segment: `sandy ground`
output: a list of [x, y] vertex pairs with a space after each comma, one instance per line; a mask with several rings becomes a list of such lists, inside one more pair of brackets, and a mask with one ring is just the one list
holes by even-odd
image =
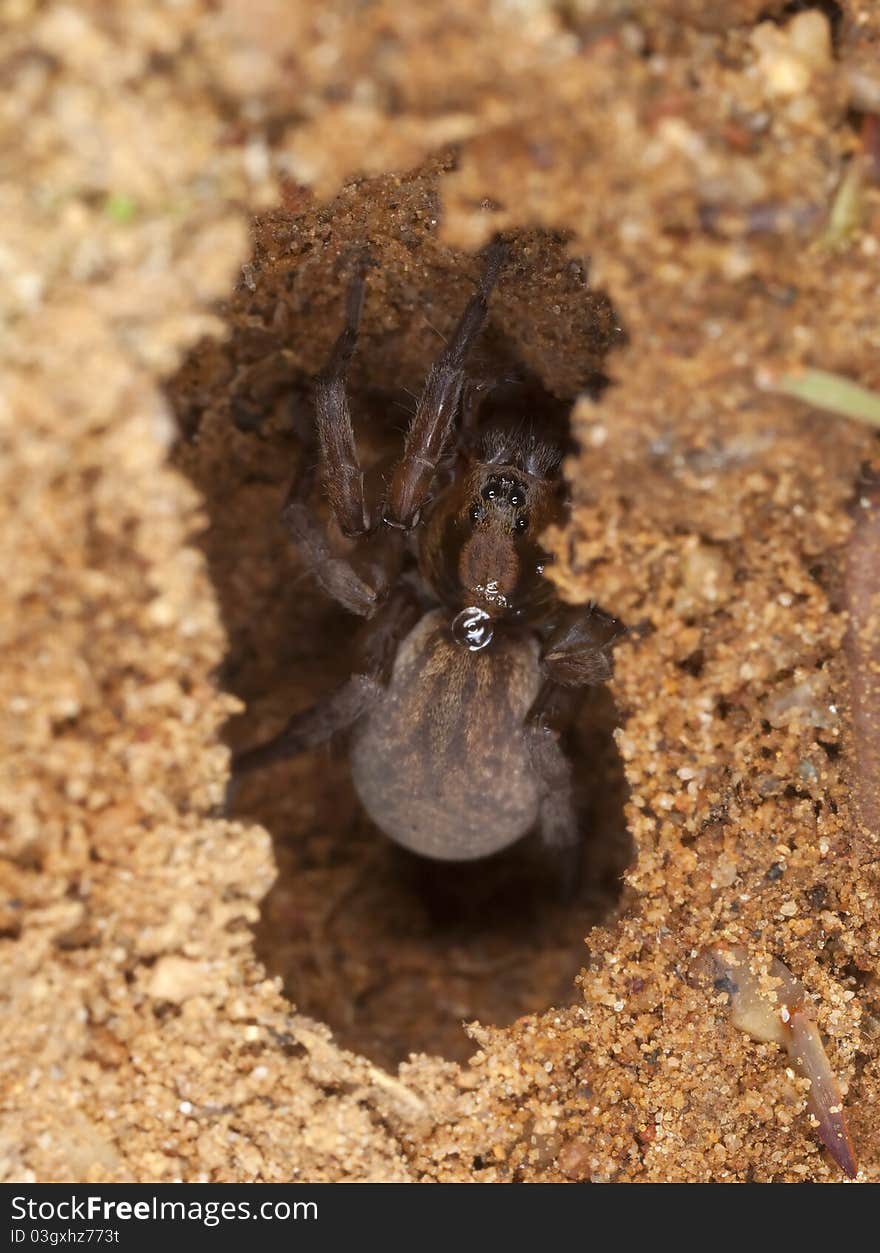
[[[388, 0], [350, 15], [345, 4], [32, 4], [19, 0], [2, 31], [4, 377], [0, 407], [6, 571], [0, 602], [2, 640], [0, 1173], [5, 1179], [272, 1180], [839, 1180], [805, 1112], [806, 1087], [776, 1045], [757, 1043], [730, 1024], [725, 995], [699, 977], [699, 954], [724, 942], [782, 960], [803, 982], [841, 1084], [864, 1179], [880, 1178], [877, 825], [878, 695], [877, 437], [868, 429], [759, 387], [771, 367], [817, 366], [880, 388], [878, 140], [880, 23], [866, 4], [841, 4], [839, 21], [748, 1], [715, 5], [606, 3], [412, 6]], [[337, 332], [347, 268], [365, 244], [375, 262], [351, 394], [369, 439], [388, 442], [479, 271], [472, 251], [500, 228], [515, 240], [478, 363], [529, 372], [539, 413], [573, 410], [572, 522], [551, 539], [565, 596], [595, 599], [630, 624], [610, 694], [585, 707], [577, 753], [579, 778], [598, 798], [583, 894], [563, 909], [532, 850], [453, 882], [403, 864], [358, 811], [342, 755], [316, 754], [252, 780], [223, 818], [228, 743], [251, 743], [345, 673], [352, 626], [305, 582], [276, 518], [287, 480], [308, 451], [308, 381]], [[619, 902], [611, 883], [631, 855]]]

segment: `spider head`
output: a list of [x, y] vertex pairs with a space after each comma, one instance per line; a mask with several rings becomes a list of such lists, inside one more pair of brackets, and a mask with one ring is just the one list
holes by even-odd
[[538, 617], [552, 590], [542, 576], [547, 559], [538, 541], [542, 532], [558, 513], [557, 483], [518, 461], [474, 461], [465, 473], [460, 474], [438, 500], [422, 545], [422, 569], [442, 599], [452, 606], [482, 615], [486, 620], [530, 621]]
[[459, 584], [469, 603], [482, 609], [491, 616], [503, 616], [512, 608], [524, 572], [523, 563], [527, 556], [525, 540], [530, 528], [530, 490], [524, 476], [513, 467], [501, 467], [488, 473], [483, 466], [471, 479], [466, 519], [461, 519], [462, 542], [458, 553], [457, 568]]

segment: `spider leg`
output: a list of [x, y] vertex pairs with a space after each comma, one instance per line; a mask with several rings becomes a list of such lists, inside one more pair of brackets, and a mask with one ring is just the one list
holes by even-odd
[[[351, 282], [347, 295], [345, 325], [333, 348], [328, 363], [316, 379], [315, 405], [322, 472], [332, 512], [342, 534], [351, 539], [366, 539], [374, 528], [365, 492], [363, 471], [358, 457], [345, 384], [348, 368], [355, 350], [365, 288], [363, 265]], [[386, 535], [371, 539], [367, 577], [356, 570], [352, 564], [333, 550], [324, 526], [306, 503], [312, 484], [312, 473], [306, 470], [295, 477], [282, 510], [282, 520], [305, 563], [325, 592], [350, 612], [370, 618], [384, 599], [399, 569], [402, 545], [399, 538]]]
[[590, 604], [584, 610], [566, 617], [551, 633], [545, 642], [542, 659], [546, 677], [554, 683], [566, 687], [575, 687], [602, 684], [612, 677], [611, 646], [627, 630], [621, 622]]
[[387, 544], [382, 546], [383, 554], [390, 559], [374, 565], [372, 582], [362, 577], [348, 561], [334, 553], [322, 523], [316, 517], [311, 507], [303, 500], [289, 498], [282, 511], [282, 519], [304, 562], [324, 591], [350, 612], [363, 617], [371, 617], [383, 599], [392, 575], [392, 554]]
[[364, 300], [365, 278], [362, 268], [351, 281], [347, 296], [345, 325], [333, 348], [328, 363], [316, 378], [315, 399], [317, 423], [325, 485], [334, 515], [343, 534], [350, 538], [362, 536], [372, 529], [373, 523], [364, 490], [364, 476], [357, 452], [351, 415], [346, 392], [346, 376], [356, 346], [358, 329]]
[[354, 675], [323, 701], [294, 715], [279, 734], [259, 745], [234, 755], [231, 762], [231, 772], [233, 779], [251, 771], [300, 754], [320, 746], [330, 740], [334, 734], [351, 726], [380, 697], [382, 689], [378, 681], [366, 675]]
[[542, 656], [544, 683], [531, 712], [526, 731], [532, 766], [542, 788], [538, 818], [539, 832], [544, 843], [557, 857], [563, 896], [570, 900], [579, 885], [585, 831], [583, 805], [576, 797], [572, 767], [560, 744], [558, 727], [569, 726], [576, 713], [577, 688], [605, 683], [612, 675], [611, 646], [626, 629], [619, 621], [590, 604], [583, 609], [568, 611], [546, 639]]
[[557, 860], [562, 896], [570, 900], [577, 889], [579, 881], [583, 834], [575, 802], [571, 764], [560, 746], [558, 733], [549, 727], [542, 716], [538, 714], [526, 727], [527, 741], [533, 768], [541, 786], [541, 798], [539, 804], [538, 827], [541, 839]]
[[445, 348], [431, 368], [406, 436], [403, 455], [393, 476], [384, 512], [384, 521], [390, 526], [408, 531], [418, 523], [420, 512], [430, 491], [437, 466], [449, 440], [460, 404], [465, 377], [464, 364], [469, 350], [484, 324], [488, 311], [488, 302], [507, 252], [506, 245], [499, 239], [486, 250], [486, 266], [480, 287], [468, 303], [457, 326]]
[[390, 678], [399, 643], [416, 624], [423, 612], [413, 590], [404, 582], [399, 582], [374, 617], [366, 624], [357, 643], [357, 662], [355, 668], [386, 684]]
[[384, 683], [389, 676], [398, 641], [412, 628], [419, 614], [418, 607], [407, 588], [400, 588], [392, 595], [368, 627], [360, 649], [361, 672], [354, 675], [329, 695], [309, 708], [295, 714], [278, 734], [262, 744], [232, 755], [230, 785], [226, 795], [229, 801], [237, 779], [243, 774], [311, 750], [327, 742], [336, 734], [348, 729], [373, 706], [382, 694]]

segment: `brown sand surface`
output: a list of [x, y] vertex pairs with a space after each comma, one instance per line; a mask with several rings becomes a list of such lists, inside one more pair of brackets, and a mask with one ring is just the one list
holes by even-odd
[[[805, 986], [842, 1089], [864, 1180], [880, 1179], [880, 1030], [877, 764], [880, 759], [880, 576], [876, 433], [760, 386], [773, 368], [822, 367], [880, 391], [880, 17], [858, 0], [814, 9], [749, 0], [493, 4], [320, 3], [16, 3], [0, 32], [3, 69], [1, 506], [7, 559], [0, 604], [0, 1177], [13, 1180], [839, 1180], [806, 1112], [806, 1086], [776, 1045], [757, 1043], [730, 1024], [725, 995], [699, 977], [707, 946], [742, 945], [758, 963], [779, 957]], [[500, 864], [436, 875], [401, 859], [358, 810], [342, 753], [320, 752], [250, 778], [224, 817], [228, 751], [268, 733], [347, 673], [353, 625], [306, 580], [277, 519], [287, 482], [311, 452], [308, 382], [336, 335], [351, 261], [367, 248], [373, 263], [351, 398], [372, 451], [388, 446], [480, 269], [473, 252], [499, 228], [514, 240], [474, 368], [524, 378], [524, 401], [541, 421], [572, 410], [572, 521], [552, 537], [554, 579], [569, 600], [595, 599], [630, 625], [610, 690], [585, 703], [575, 753], [580, 783], [595, 799], [582, 894], [568, 907], [557, 901], [538, 850], [526, 846]], [[611, 884], [630, 859], [619, 900]]]

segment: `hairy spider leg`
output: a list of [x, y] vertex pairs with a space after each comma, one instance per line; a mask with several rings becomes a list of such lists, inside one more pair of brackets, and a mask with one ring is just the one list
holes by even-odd
[[241, 775], [311, 750], [329, 741], [335, 735], [350, 728], [379, 698], [389, 675], [398, 643], [411, 629], [419, 615], [418, 607], [407, 588], [399, 588], [391, 595], [376, 618], [368, 624], [359, 652], [362, 669], [316, 704], [293, 715], [281, 731], [266, 742], [232, 755], [230, 788]]
[[289, 498], [282, 509], [282, 520], [304, 563], [323, 590], [349, 612], [364, 617], [370, 617], [381, 603], [387, 590], [388, 580], [377, 570], [373, 573], [380, 575], [371, 582], [366, 579], [343, 557], [337, 555], [333, 550], [323, 526], [308, 503], [296, 498]]
[[544, 642], [542, 661], [547, 678], [554, 683], [567, 687], [578, 687], [603, 684], [612, 677], [611, 646], [628, 630], [620, 621], [591, 603], [584, 607], [567, 611]]
[[468, 303], [449, 341], [431, 368], [405, 439], [403, 455], [394, 473], [383, 516], [386, 525], [408, 531], [418, 524], [421, 511], [430, 493], [437, 467], [449, 441], [461, 400], [465, 379], [464, 366], [467, 355], [484, 324], [488, 313], [488, 302], [508, 250], [504, 241], [496, 240], [485, 251], [485, 268], [480, 287]]
[[[315, 403], [322, 473], [332, 512], [342, 534], [355, 540], [367, 538], [375, 527], [365, 493], [363, 471], [358, 457], [345, 383], [348, 369], [355, 350], [365, 291], [364, 266], [353, 277], [347, 293], [345, 324], [326, 365], [315, 381]], [[392, 542], [372, 545], [372, 561], [367, 578], [333, 549], [322, 523], [315, 517], [309, 502], [312, 473], [299, 473], [291, 484], [282, 512], [282, 520], [304, 562], [325, 592], [351, 613], [370, 618], [383, 601], [400, 563], [399, 545]]]
[[581, 819], [575, 804], [571, 763], [560, 745], [558, 732], [549, 726], [540, 714], [530, 719], [526, 731], [530, 759], [541, 790], [538, 814], [538, 832], [542, 842], [556, 860], [562, 894], [565, 899], [572, 899], [579, 885], [583, 835]]
[[382, 687], [375, 679], [365, 675], [353, 675], [350, 679], [319, 703], [292, 716], [281, 732], [266, 742], [234, 755], [230, 766], [233, 778], [313, 749], [329, 741], [333, 735], [352, 725], [381, 694]]
[[356, 347], [359, 324], [364, 302], [365, 278], [361, 268], [351, 281], [347, 295], [345, 325], [333, 348], [329, 361], [316, 379], [315, 404], [324, 480], [333, 513], [342, 533], [349, 538], [357, 538], [370, 532], [374, 526], [364, 489], [364, 476], [357, 452], [351, 415], [346, 392], [347, 372]]

